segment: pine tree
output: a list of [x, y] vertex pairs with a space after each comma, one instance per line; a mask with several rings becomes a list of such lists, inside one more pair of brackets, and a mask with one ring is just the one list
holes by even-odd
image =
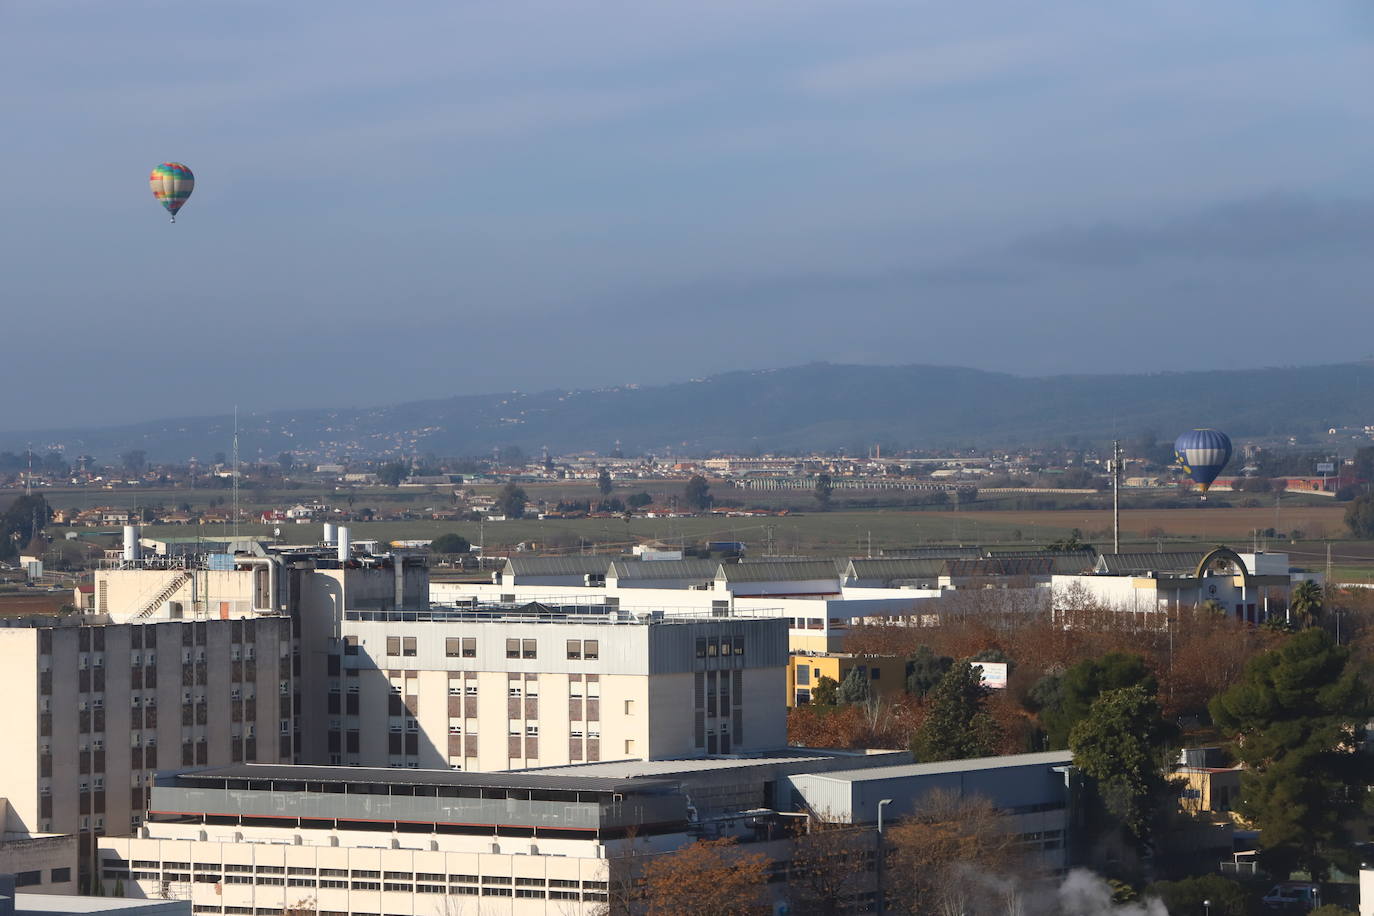
[[1092, 780], [1106, 811], [1116, 819], [1141, 846], [1149, 845], [1152, 821], [1164, 794], [1166, 784], [1155, 752], [1162, 735], [1160, 707], [1152, 693], [1139, 685], [1132, 687], [1105, 691], [1094, 701], [1087, 716], [1073, 727], [1070, 738], [1074, 764], [1081, 773]]
[[866, 702], [870, 696], [870, 682], [865, 669], [861, 666], [855, 665], [845, 676], [838, 687], [837, 694], [838, 702], [848, 704], [858, 704]]
[[1261, 861], [1271, 873], [1282, 875], [1300, 868], [1321, 881], [1334, 863], [1348, 869], [1354, 866], [1346, 823], [1359, 806], [1372, 776], [1367, 758], [1361, 751], [1365, 723], [1374, 706], [1347, 648], [1336, 646], [1327, 631], [1313, 627], [1295, 635], [1279, 647], [1252, 659], [1240, 682], [1212, 700], [1209, 708], [1216, 725], [1236, 737], [1235, 752], [1249, 769], [1242, 777], [1242, 813], [1259, 827]]
[[981, 683], [981, 672], [965, 660], [955, 664], [941, 679], [928, 696], [929, 712], [913, 740], [912, 748], [917, 760], [925, 762], [988, 756], [994, 753], [1000, 737], [1000, 729], [994, 719], [983, 709], [989, 692]]

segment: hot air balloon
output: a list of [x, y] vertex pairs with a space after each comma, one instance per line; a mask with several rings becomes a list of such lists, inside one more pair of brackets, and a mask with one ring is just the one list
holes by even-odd
[[1229, 461], [1232, 453], [1232, 445], [1228, 436], [1220, 431], [1208, 428], [1201, 428], [1188, 431], [1179, 436], [1174, 445], [1176, 460], [1200, 487], [1204, 495]]
[[175, 223], [177, 213], [186, 202], [194, 187], [194, 176], [191, 170], [183, 164], [174, 162], [164, 162], [153, 168], [150, 177], [150, 185], [155, 198], [171, 215], [171, 222]]

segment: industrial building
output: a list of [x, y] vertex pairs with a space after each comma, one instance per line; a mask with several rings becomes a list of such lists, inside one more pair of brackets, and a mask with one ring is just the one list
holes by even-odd
[[[906, 752], [875, 753], [785, 749], [742, 758], [607, 762], [500, 773], [372, 768], [237, 765], [166, 774], [153, 788], [153, 815], [135, 837], [104, 837], [100, 844], [101, 875], [107, 886], [121, 881], [130, 896], [189, 899], [195, 913], [279, 916], [296, 909], [346, 916], [447, 913], [445, 897], [484, 913], [551, 916], [602, 912], [633, 867], [702, 838], [730, 837], [773, 860], [773, 873], [785, 876], [798, 826], [816, 818], [872, 829], [884, 798], [887, 818], [907, 815], [936, 789], [989, 799], [1005, 813], [1008, 828], [1041, 869], [1054, 872], [1068, 865], [1074, 778], [1067, 751], [913, 766]], [[789, 889], [783, 881], [769, 885], [776, 906], [787, 906]], [[874, 885], [860, 895], [871, 904]], [[871, 872], [872, 861], [853, 864]]]

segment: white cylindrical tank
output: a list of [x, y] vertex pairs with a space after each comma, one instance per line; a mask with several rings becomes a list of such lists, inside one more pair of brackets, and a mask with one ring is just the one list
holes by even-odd
[[346, 562], [351, 558], [350, 529], [344, 525], [337, 528], [337, 555], [340, 562]]
[[139, 536], [141, 531], [137, 525], [125, 525], [123, 529], [123, 559], [127, 562], [139, 561], [141, 554]]
[[322, 540], [325, 545], [334, 544], [337, 536], [336, 531], [336, 527], [334, 523], [326, 522], [323, 525], [323, 533]]

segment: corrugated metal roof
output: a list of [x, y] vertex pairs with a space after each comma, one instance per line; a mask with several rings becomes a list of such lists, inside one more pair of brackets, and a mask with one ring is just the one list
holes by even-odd
[[535, 771], [515, 772], [474, 772], [443, 769], [418, 769], [344, 766], [323, 766], [272, 764], [237, 764], [227, 766], [185, 771], [172, 775], [173, 779], [203, 780], [240, 779], [265, 781], [366, 784], [409, 786], [428, 785], [465, 788], [522, 789], [553, 791], [619, 792], [642, 791], [671, 787], [676, 784], [666, 780], [614, 778], [591, 776], [555, 775]]
[[523, 575], [571, 575], [604, 574], [615, 557], [607, 555], [593, 556], [574, 555], [562, 557], [538, 556], [508, 558], [503, 570], [504, 574]]
[[1053, 567], [1053, 559], [1048, 557], [1025, 557], [1003, 558], [994, 558], [970, 560], [956, 559], [944, 561], [947, 574], [954, 577], [985, 577], [1051, 575]]
[[721, 564], [719, 575], [723, 575], [726, 581], [739, 582], [827, 580], [832, 579], [838, 583], [839, 575], [832, 560], [816, 560], [814, 561], [759, 561], [735, 564]]
[[618, 579], [633, 580], [696, 579], [709, 580], [715, 578], [721, 564], [715, 560], [686, 558], [679, 560], [617, 560], [610, 565], [607, 575]]
[[896, 550], [885, 550], [883, 559], [941, 559], [962, 558], [971, 559], [980, 557], [983, 553], [982, 548], [975, 546], [966, 547], [960, 546], [937, 546]]
[[1150, 572], [1185, 575], [1192, 575], [1206, 553], [1205, 551], [1191, 551], [1181, 552], [1103, 554], [1099, 558], [1095, 568], [1099, 572], [1121, 575], [1140, 575]]
[[929, 557], [927, 558], [894, 558], [854, 559], [848, 562], [845, 574], [846, 578], [869, 579], [877, 579], [888, 582], [898, 579], [928, 578], [938, 576], [943, 570], [946, 562], [944, 558]]
[[824, 779], [845, 782], [862, 782], [935, 775], [1026, 766], [1060, 766], [1072, 764], [1073, 754], [1070, 750], [1044, 752], [936, 762], [887, 766], [822, 773], [807, 774], [792, 778], [803, 779]]

